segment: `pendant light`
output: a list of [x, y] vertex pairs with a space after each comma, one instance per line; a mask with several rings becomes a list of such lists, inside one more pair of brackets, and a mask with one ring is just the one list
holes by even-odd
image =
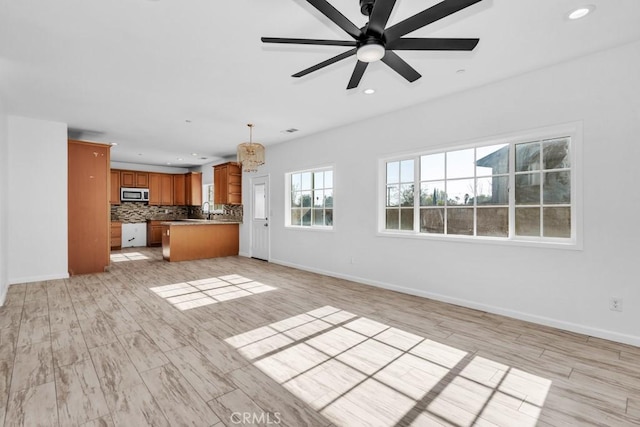
[[257, 171], [257, 167], [265, 163], [265, 149], [263, 145], [252, 141], [252, 134], [253, 124], [247, 124], [250, 130], [250, 141], [238, 145], [237, 150], [237, 162], [242, 164], [242, 167], [245, 172], [253, 172]]

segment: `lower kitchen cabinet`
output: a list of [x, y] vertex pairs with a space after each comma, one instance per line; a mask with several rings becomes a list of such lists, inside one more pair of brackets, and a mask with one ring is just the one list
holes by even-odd
[[166, 221], [163, 220], [147, 220], [147, 246], [151, 247], [156, 246], [162, 246], [162, 223]]
[[110, 229], [110, 244], [111, 250], [116, 250], [121, 249], [122, 243], [122, 222], [116, 221], [112, 221]]

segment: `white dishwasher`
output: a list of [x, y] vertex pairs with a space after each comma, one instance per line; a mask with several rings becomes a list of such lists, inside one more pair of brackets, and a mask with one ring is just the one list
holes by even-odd
[[147, 230], [147, 226], [146, 222], [144, 223], [122, 223], [122, 248], [129, 247], [135, 247], [146, 246], [147, 240], [146, 236]]

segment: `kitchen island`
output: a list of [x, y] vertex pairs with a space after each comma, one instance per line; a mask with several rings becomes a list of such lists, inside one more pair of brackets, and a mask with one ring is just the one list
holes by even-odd
[[162, 246], [163, 258], [168, 261], [182, 261], [239, 255], [239, 222], [219, 220], [191, 220], [166, 221], [162, 223]]

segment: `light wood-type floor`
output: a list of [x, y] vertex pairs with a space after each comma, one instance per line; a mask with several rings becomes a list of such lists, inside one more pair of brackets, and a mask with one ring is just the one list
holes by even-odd
[[173, 263], [162, 262], [160, 250], [142, 248], [118, 252], [109, 273], [60, 280], [10, 286], [6, 303], [0, 310], [0, 426], [58, 425], [63, 426], [234, 426], [239, 425], [326, 426], [405, 426], [409, 425], [484, 426], [616, 426], [640, 424], [640, 348], [615, 343], [459, 307], [240, 257]]

